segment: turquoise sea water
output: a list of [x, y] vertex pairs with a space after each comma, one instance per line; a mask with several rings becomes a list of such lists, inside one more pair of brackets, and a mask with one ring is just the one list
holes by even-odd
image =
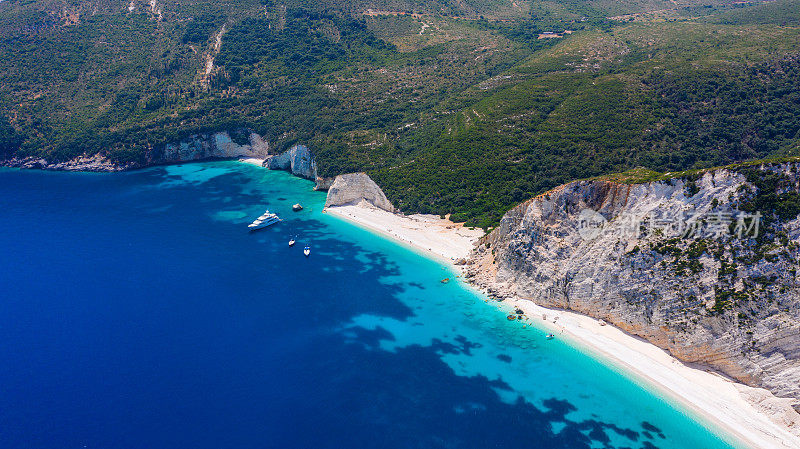
[[[440, 284], [439, 279], [455, 275], [441, 264], [321, 212], [325, 197], [310, 182], [231, 161], [168, 166], [121, 174], [75, 174], [0, 170], [0, 425], [0, 447], [51, 448], [361, 448], [608, 448], [713, 449], [734, 447], [677, 408], [608, 367], [558, 340], [546, 341], [544, 331], [505, 320], [506, 313], [458, 283]], [[263, 231], [248, 233], [245, 226], [268, 207], [286, 220]], [[300, 213], [290, 212], [295, 201], [307, 207]], [[306, 243], [313, 249], [308, 260], [300, 253]], [[286, 241], [298, 234], [299, 244], [290, 249]]]

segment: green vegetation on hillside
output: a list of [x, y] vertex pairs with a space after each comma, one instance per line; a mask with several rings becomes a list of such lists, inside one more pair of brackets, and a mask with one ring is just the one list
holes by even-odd
[[[722, 50], [716, 44], [741, 30], [726, 28], [704, 28], [687, 37], [679, 27], [670, 25], [630, 25], [610, 35], [585, 33], [546, 51], [515, 67], [510, 73], [522, 73], [523, 80], [501, 88], [460, 111], [452, 121], [452, 131], [437, 144], [427, 147], [411, 164], [374, 171], [376, 179], [401, 208], [442, 214], [455, 211], [454, 219], [467, 219], [471, 225], [488, 226], [496, 222], [514, 204], [572, 179], [589, 177], [641, 167], [659, 171], [677, 171], [722, 165], [735, 161], [794, 153], [800, 134], [800, 104], [795, 86], [800, 82], [795, 44], [781, 36], [774, 45], [781, 50], [773, 57], [746, 40]], [[675, 56], [669, 46], [688, 45], [714, 38], [695, 51], [699, 55], [694, 59], [688, 49]], [[641, 39], [665, 39], [666, 44], [646, 42], [643, 46]], [[797, 30], [785, 31], [796, 39]], [[664, 36], [665, 30], [677, 36]]]
[[800, 25], [800, 0], [777, 0], [752, 7], [747, 7], [743, 5], [735, 9], [724, 12], [712, 18], [712, 22], [733, 25], [775, 24], [785, 26], [796, 26]]
[[[392, 55], [393, 46], [376, 38], [366, 27], [364, 23], [348, 18], [301, 9], [286, 11], [282, 30], [273, 29], [269, 20], [264, 18], [247, 18], [225, 35], [224, 46], [217, 60], [230, 76], [220, 85], [240, 85], [248, 87], [281, 77], [300, 78], [310, 81], [353, 66], [378, 63]], [[248, 74], [242, 79], [242, 73]]]
[[213, 33], [221, 28], [226, 19], [211, 13], [204, 13], [192, 18], [185, 27], [182, 37], [182, 43], [193, 43], [197, 44], [205, 42], [211, 37]]
[[12, 154], [18, 150], [23, 140], [23, 138], [8, 121], [5, 117], [0, 117], [0, 157]]
[[[266, 137], [278, 152], [300, 141], [315, 151], [321, 176], [366, 170], [402, 211], [446, 214], [475, 226], [492, 226], [511, 206], [569, 180], [622, 172], [639, 167], [660, 172], [694, 170], [750, 159], [795, 155], [800, 145], [800, 35], [792, 0], [732, 9], [715, 1], [699, 20], [675, 18], [692, 14], [668, 2], [560, 2], [392, 1], [218, 0], [157, 2], [156, 11], [144, 2], [103, 2], [94, 11], [87, 1], [5, 1], [0, 7], [0, 150], [17, 156], [42, 155], [53, 161], [101, 152], [118, 161], [145, 164], [151, 151], [199, 132], [250, 129]], [[669, 10], [669, 21], [647, 20], [647, 14]], [[561, 37], [538, 39], [544, 31], [563, 33]], [[703, 6], [689, 1], [687, 8]]]

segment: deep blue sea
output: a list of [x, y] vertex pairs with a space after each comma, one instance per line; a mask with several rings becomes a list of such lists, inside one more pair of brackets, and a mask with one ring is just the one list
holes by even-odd
[[[610, 368], [558, 340], [546, 340], [544, 331], [505, 320], [506, 313], [458, 283], [440, 284], [439, 279], [454, 275], [443, 265], [321, 212], [325, 197], [308, 181], [232, 161], [168, 166], [117, 174], [76, 174], [0, 169], [0, 448], [105, 448], [190, 449], [217, 448], [604, 448], [717, 449], [733, 447], [684, 412]], [[261, 232], [248, 233], [246, 225], [267, 208], [280, 214], [285, 221]], [[307, 207], [300, 213], [290, 211], [296, 201]], [[296, 248], [286, 245], [292, 235], [300, 236]], [[312, 246], [311, 258], [301, 255], [304, 244]]]

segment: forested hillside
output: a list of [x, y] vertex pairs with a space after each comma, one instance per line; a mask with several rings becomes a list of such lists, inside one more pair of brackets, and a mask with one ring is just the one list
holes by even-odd
[[623, 171], [640, 166], [662, 172], [707, 167], [743, 160], [797, 154], [800, 142], [800, 27], [796, 0], [780, 0], [767, 4], [687, 0], [680, 1], [636, 0], [628, 2], [565, 0], [555, 2], [415, 0], [241, 0], [163, 1], [4, 0], [0, 8], [0, 156], [43, 156], [50, 160], [67, 160], [83, 154], [101, 153], [116, 161], [144, 164], [146, 151], [203, 131], [227, 131], [240, 140], [250, 129], [266, 137], [276, 152], [302, 142], [315, 152], [321, 176], [366, 170], [402, 211], [447, 214], [476, 226], [491, 226], [516, 203], [569, 180]]

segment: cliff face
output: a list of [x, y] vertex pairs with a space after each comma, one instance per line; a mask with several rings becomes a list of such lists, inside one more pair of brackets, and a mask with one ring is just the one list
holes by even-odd
[[306, 146], [297, 144], [281, 154], [269, 157], [265, 164], [267, 168], [275, 170], [285, 170], [297, 175], [308, 179], [315, 180], [317, 171], [316, 163], [314, 158], [310, 151]]
[[256, 157], [265, 158], [269, 150], [269, 144], [262, 139], [258, 134], [250, 133], [248, 144], [240, 145], [233, 141], [227, 132], [217, 132], [219, 133], [195, 135], [176, 144], [168, 144], [161, 148], [154, 149], [147, 153], [146, 158], [148, 165], [153, 165], [178, 162], [217, 158]]
[[354, 173], [336, 176], [328, 191], [325, 207], [333, 206], [352, 205], [356, 205], [364, 202], [374, 207], [391, 212], [395, 212], [394, 208], [378, 185], [365, 173]]
[[145, 155], [145, 163], [121, 163], [113, 161], [100, 154], [89, 156], [81, 156], [65, 162], [51, 162], [39, 157], [13, 158], [0, 161], [0, 166], [4, 166], [28, 169], [34, 169], [74, 171], [109, 172], [134, 169], [150, 166], [218, 158], [225, 159], [242, 157], [264, 159], [264, 166], [270, 169], [287, 171], [297, 176], [315, 181], [315, 190], [328, 190], [335, 181], [334, 177], [323, 178], [317, 176], [317, 166], [314, 156], [306, 146], [299, 144], [282, 153], [269, 156], [270, 144], [256, 133], [250, 133], [247, 144], [239, 144], [233, 141], [228, 132], [219, 132], [193, 135], [177, 143], [167, 144], [161, 147], [151, 148]]
[[280, 154], [272, 156], [268, 156], [264, 164], [267, 168], [277, 170], [285, 170], [297, 176], [315, 181], [315, 190], [328, 190], [334, 182], [335, 177], [319, 177], [317, 174], [317, 168], [316, 161], [312, 153], [306, 146], [298, 144], [293, 146], [288, 150]]
[[24, 158], [16, 158], [0, 161], [0, 165], [29, 169], [76, 171], [109, 172], [141, 168], [145, 166], [160, 165], [179, 162], [187, 162], [199, 160], [218, 158], [222, 159], [243, 157], [266, 158], [270, 148], [269, 143], [265, 141], [257, 133], [251, 133], [248, 138], [249, 143], [241, 145], [233, 141], [228, 132], [218, 132], [194, 135], [177, 143], [169, 144], [156, 148], [151, 148], [145, 155], [145, 164], [133, 163], [123, 164], [110, 160], [103, 155], [81, 156], [65, 162], [50, 162], [43, 158], [32, 157]]
[[679, 359], [708, 365], [744, 383], [769, 389], [777, 396], [791, 399], [796, 410], [800, 401], [800, 285], [797, 274], [800, 251], [800, 206], [798, 166], [786, 164], [738, 171], [721, 170], [706, 174], [696, 181], [678, 180], [629, 185], [600, 181], [572, 182], [510, 210], [475, 252], [466, 275], [499, 297], [515, 295], [545, 306], [569, 309], [607, 321], [668, 350]]

